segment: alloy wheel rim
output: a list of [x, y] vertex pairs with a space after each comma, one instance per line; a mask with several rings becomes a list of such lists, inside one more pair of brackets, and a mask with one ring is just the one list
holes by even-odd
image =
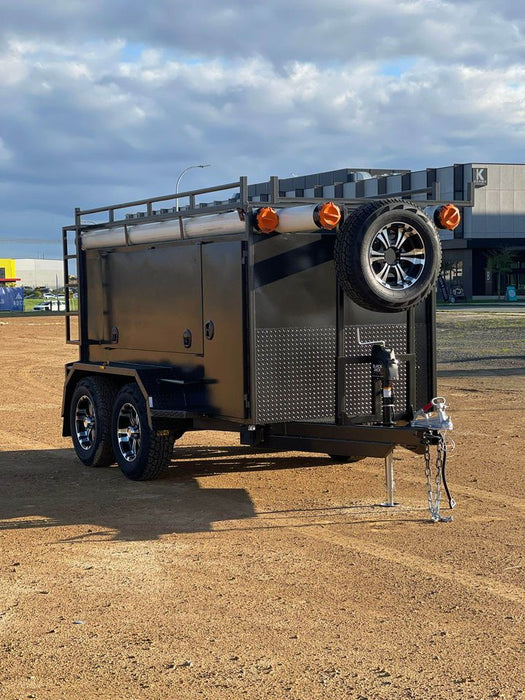
[[141, 428], [139, 416], [134, 406], [129, 403], [124, 403], [120, 409], [117, 421], [117, 436], [119, 448], [122, 455], [126, 460], [130, 462], [136, 459], [141, 443]]
[[90, 450], [94, 445], [96, 437], [96, 422], [94, 405], [89, 396], [83, 395], [78, 399], [75, 409], [75, 432], [78, 443], [83, 450]]
[[411, 225], [404, 222], [392, 222], [380, 229], [374, 236], [369, 246], [368, 255], [370, 269], [376, 281], [383, 287], [392, 291], [406, 290], [414, 286], [421, 276], [425, 267], [426, 259], [426, 248], [420, 232]]

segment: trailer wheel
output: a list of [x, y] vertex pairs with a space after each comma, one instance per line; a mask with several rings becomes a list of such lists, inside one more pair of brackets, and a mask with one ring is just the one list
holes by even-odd
[[346, 295], [362, 307], [370, 310], [393, 313], [411, 308], [427, 296], [435, 286], [441, 263], [441, 247], [437, 230], [425, 213], [412, 203], [401, 200], [382, 200], [361, 206], [350, 213], [336, 237], [334, 256], [337, 278]]
[[112, 430], [113, 448], [118, 465], [126, 477], [133, 480], [149, 480], [158, 478], [167, 472], [170, 464], [176, 432], [169, 430], [152, 430], [148, 424], [146, 408], [144, 398], [138, 386], [133, 383], [123, 386], [116, 398], [113, 410]]
[[335, 462], [342, 463], [352, 463], [357, 462], [365, 458], [361, 457], [351, 456], [345, 455], [341, 455], [329, 454], [330, 459]]
[[111, 415], [116, 389], [115, 385], [104, 377], [92, 376], [79, 381], [74, 390], [70, 406], [70, 426], [73, 444], [77, 456], [86, 466], [101, 467], [108, 466], [115, 462], [111, 436]]

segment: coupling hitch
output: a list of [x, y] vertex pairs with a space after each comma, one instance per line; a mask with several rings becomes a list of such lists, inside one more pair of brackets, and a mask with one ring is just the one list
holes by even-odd
[[[417, 411], [410, 425], [414, 428], [423, 430], [422, 440], [425, 447], [425, 469], [429, 509], [433, 522], [451, 522], [452, 516], [445, 517], [440, 514], [441, 486], [445, 489], [448, 498], [450, 510], [454, 508], [456, 504], [449, 490], [446, 477], [447, 442], [444, 437], [445, 432], [453, 430], [453, 423], [446, 411], [447, 407], [445, 397], [435, 397], [427, 404]], [[431, 446], [435, 446], [436, 452], [434, 467], [432, 469], [430, 450]]]
[[429, 430], [436, 430], [440, 431], [453, 429], [453, 424], [451, 419], [446, 412], [446, 401], [444, 397], [434, 397], [431, 401], [416, 412], [413, 419], [410, 424], [413, 428]]

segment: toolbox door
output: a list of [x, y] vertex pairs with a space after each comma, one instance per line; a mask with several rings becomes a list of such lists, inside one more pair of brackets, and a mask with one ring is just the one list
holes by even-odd
[[201, 265], [201, 245], [174, 245], [145, 248], [126, 248], [110, 252], [107, 256], [107, 277], [109, 314], [113, 330], [117, 328], [119, 348], [125, 349], [192, 354], [203, 354], [203, 344]]
[[241, 419], [245, 417], [245, 404], [244, 367], [245, 349], [243, 315], [244, 281], [242, 251], [243, 242], [239, 241], [217, 242], [205, 243], [202, 247], [204, 352], [205, 374], [210, 381], [208, 388], [210, 403], [216, 415]]

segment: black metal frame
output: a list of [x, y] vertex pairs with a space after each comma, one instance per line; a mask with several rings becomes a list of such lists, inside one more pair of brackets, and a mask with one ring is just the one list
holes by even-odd
[[421, 432], [409, 427], [386, 427], [379, 425], [334, 425], [290, 422], [282, 424], [268, 426], [264, 438], [264, 445], [281, 449], [317, 452], [336, 455], [346, 455], [356, 457], [385, 457], [397, 446], [402, 446], [412, 451], [420, 454], [424, 452]]
[[[335, 424], [292, 422], [259, 426], [248, 425], [252, 412], [255, 381], [255, 330], [251, 321], [254, 316], [253, 301], [254, 277], [253, 242], [256, 235], [252, 228], [251, 217], [247, 215], [245, 233], [232, 237], [247, 241], [242, 250], [244, 301], [244, 321], [243, 336], [245, 364], [245, 422], [217, 419], [190, 411], [153, 409], [147, 408], [150, 426], [184, 420], [187, 429], [216, 429], [240, 431], [243, 443], [254, 445], [261, 444], [270, 448], [293, 449], [343, 455], [385, 457], [397, 445], [402, 445], [415, 452], [422, 453], [424, 449], [420, 431], [401, 426], [387, 427], [381, 425], [381, 415], [378, 408], [371, 417], [376, 425], [354, 425], [345, 413], [345, 367], [350, 362], [370, 363], [370, 355], [353, 358], [346, 358], [344, 348], [345, 308], [348, 302], [340, 287], [335, 290], [336, 298], [336, 398]], [[75, 225], [63, 228], [64, 273], [66, 284], [66, 342], [79, 345], [79, 361], [67, 366], [63, 406], [64, 434], [70, 434], [67, 422], [69, 401], [76, 378], [93, 372], [136, 380], [147, 399], [147, 392], [142, 381], [140, 368], [115, 364], [101, 366], [89, 361], [88, 312], [86, 269], [86, 256], [80, 245], [81, 232], [130, 225], [129, 220], [116, 218], [116, 213], [124, 209], [146, 206], [145, 216], [140, 218], [140, 224], [227, 212], [238, 207], [247, 214], [254, 208], [271, 205], [301, 205], [323, 201], [318, 198], [285, 198], [279, 196], [279, 178], [271, 177], [269, 201], [257, 201], [248, 196], [247, 177], [241, 177], [238, 182], [124, 203], [75, 211]], [[408, 404], [415, 405], [415, 313], [411, 309], [407, 314], [407, 338], [408, 352], [398, 358], [407, 362], [409, 395]], [[196, 196], [234, 189], [239, 189], [239, 199], [203, 208], [196, 207]], [[172, 200], [178, 201], [187, 197], [191, 201], [188, 209], [154, 214], [154, 204]], [[369, 203], [370, 198], [343, 199], [332, 200], [347, 209]], [[413, 203], [424, 206], [444, 203], [438, 200], [439, 192], [435, 187], [423, 190], [436, 198]], [[82, 216], [107, 213], [107, 220], [96, 224], [83, 222]], [[76, 285], [69, 283], [69, 262], [76, 258], [78, 281]], [[435, 386], [435, 360], [433, 356], [428, 358], [430, 388]], [[78, 312], [70, 309], [69, 290], [78, 289]], [[74, 315], [79, 317], [79, 338], [71, 339], [71, 319]], [[434, 348], [435, 336], [434, 324], [429, 324], [427, 347]], [[158, 381], [163, 381], [164, 371], [161, 367], [156, 371], [150, 367], [147, 372]], [[70, 235], [75, 235], [75, 256], [69, 253]], [[425, 302], [433, 307], [429, 311], [433, 317], [434, 295]], [[471, 201], [455, 202], [460, 206], [471, 206]]]

